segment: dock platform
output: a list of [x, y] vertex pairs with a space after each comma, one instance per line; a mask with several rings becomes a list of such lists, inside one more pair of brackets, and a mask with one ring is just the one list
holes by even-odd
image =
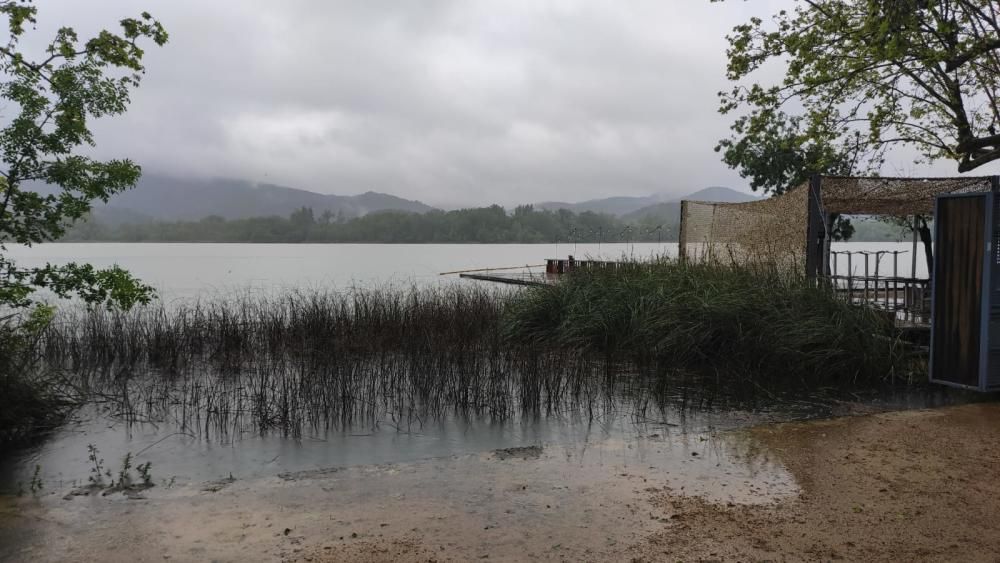
[[542, 273], [512, 273], [490, 272], [485, 272], [465, 273], [459, 274], [460, 278], [514, 285], [529, 286], [540, 286], [549, 285], [555, 282], [555, 277]]

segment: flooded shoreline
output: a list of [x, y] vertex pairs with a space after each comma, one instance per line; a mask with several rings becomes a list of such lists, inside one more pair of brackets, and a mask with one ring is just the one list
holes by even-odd
[[[3, 543], [11, 548], [3, 556], [12, 560], [161, 560], [164, 556], [177, 560], [279, 560], [295, 558], [309, 549], [348, 551], [376, 542], [404, 542], [417, 537], [423, 549], [444, 550], [451, 559], [547, 557], [568, 558], [607, 558], [656, 529], [660, 517], [652, 517], [648, 491], [665, 487], [714, 502], [746, 504], [772, 503], [796, 494], [798, 488], [789, 474], [741, 433], [683, 434], [666, 428], [660, 433], [629, 439], [608, 439], [593, 443], [565, 445], [553, 444], [427, 459], [412, 462], [333, 467], [245, 479], [176, 483], [129, 495], [65, 496], [65, 487], [16, 500], [16, 513]], [[115, 550], [135, 542], [128, 553]]]
[[996, 542], [1000, 464], [1000, 404], [993, 402], [936, 409], [901, 411], [800, 422], [760, 424], [744, 430], [704, 433], [652, 435], [632, 440], [610, 440], [581, 447], [546, 445], [421, 460], [285, 473], [266, 477], [157, 486], [138, 495], [63, 497], [65, 490], [48, 490], [34, 497], [0, 496], [0, 558], [12, 561], [154, 561], [173, 560], [356, 561], [565, 560], [673, 560], [802, 559], [988, 561], [1000, 548]]
[[91, 403], [76, 411], [72, 419], [33, 447], [10, 452], [0, 464], [0, 493], [25, 493], [35, 477], [48, 487], [61, 488], [85, 485], [90, 474], [88, 447], [94, 446], [113, 472], [128, 453], [139, 463], [151, 462], [155, 484], [170, 482], [194, 483], [232, 476], [250, 479], [329, 468], [415, 462], [430, 459], [479, 454], [503, 448], [534, 446], [584, 451], [613, 441], [636, 442], [652, 437], [678, 439], [744, 429], [761, 424], [960, 404], [988, 399], [980, 395], [940, 387], [905, 385], [855, 392], [818, 391], [738, 397], [707, 393], [703, 387], [673, 388], [670, 393], [636, 402], [634, 397], [611, 395], [596, 403], [569, 405], [547, 412], [527, 412], [501, 420], [481, 415], [432, 417], [403, 420], [390, 413], [380, 420], [360, 420], [341, 428], [307, 428], [295, 436], [279, 430], [229, 428], [228, 432], [184, 423], [182, 403], [156, 420], [122, 415], [119, 403]]

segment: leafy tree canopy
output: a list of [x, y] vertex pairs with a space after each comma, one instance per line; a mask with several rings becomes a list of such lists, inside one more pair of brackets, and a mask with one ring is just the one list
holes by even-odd
[[[751, 179], [752, 188], [778, 192], [801, 181], [808, 172], [839, 173], [870, 173], [880, 169], [887, 148], [900, 144], [916, 147], [925, 162], [944, 158], [956, 162], [959, 173], [973, 170], [1000, 157], [1000, 5], [994, 0], [800, 0], [792, 11], [780, 10], [768, 21], [755, 17], [729, 34], [727, 78], [736, 84], [730, 91], [720, 92], [722, 114], [738, 113], [729, 139], [722, 140], [715, 150], [723, 152], [724, 161]], [[784, 68], [783, 78], [772, 83], [764, 80], [776, 66]]]
[[[5, 101], [0, 130], [0, 306], [23, 307], [32, 304], [31, 293], [45, 287], [61, 297], [77, 296], [89, 303], [112, 302], [126, 307], [150, 299], [152, 290], [118, 267], [100, 270], [85, 264], [48, 265], [41, 268], [21, 268], [5, 254], [5, 243], [31, 245], [58, 238], [71, 223], [87, 213], [93, 200], [107, 201], [110, 196], [133, 186], [139, 177], [141, 168], [129, 160], [98, 161], [80, 153], [80, 149], [95, 143], [87, 122], [92, 118], [123, 114], [129, 101], [129, 91], [140, 84], [144, 51], [139, 44], [146, 39], [163, 46], [168, 37], [162, 26], [146, 12], [137, 18], [121, 20], [119, 33], [106, 31], [82, 41], [72, 27], [62, 27], [37, 57], [22, 49], [22, 38], [36, 22], [37, 9], [30, 0], [0, 1], [0, 13], [7, 23], [8, 39], [0, 45], [0, 70], [3, 74], [0, 97]], [[33, 182], [58, 187], [56, 193], [46, 195], [30, 188]]]

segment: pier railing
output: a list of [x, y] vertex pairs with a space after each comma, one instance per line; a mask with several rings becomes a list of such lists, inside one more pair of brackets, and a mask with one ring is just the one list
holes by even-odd
[[551, 258], [546, 261], [546, 274], [563, 274], [578, 270], [610, 270], [622, 268], [630, 267], [634, 264], [630, 262], [614, 261], [590, 260], [577, 260], [571, 256], [567, 258]]
[[[830, 272], [825, 278], [837, 293], [854, 303], [866, 303], [894, 313], [897, 321], [919, 325], [929, 324], [930, 320], [930, 279], [914, 277], [912, 267], [909, 276], [901, 275], [899, 259], [907, 251], [832, 251]], [[846, 272], [841, 269], [846, 261]]]

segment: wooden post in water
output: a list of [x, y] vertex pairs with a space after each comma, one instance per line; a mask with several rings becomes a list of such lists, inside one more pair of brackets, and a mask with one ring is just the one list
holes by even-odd
[[824, 221], [821, 209], [821, 190], [822, 180], [820, 175], [812, 175], [810, 179], [807, 200], [806, 251], [805, 262], [807, 279], [814, 280], [822, 274], [823, 240]]

